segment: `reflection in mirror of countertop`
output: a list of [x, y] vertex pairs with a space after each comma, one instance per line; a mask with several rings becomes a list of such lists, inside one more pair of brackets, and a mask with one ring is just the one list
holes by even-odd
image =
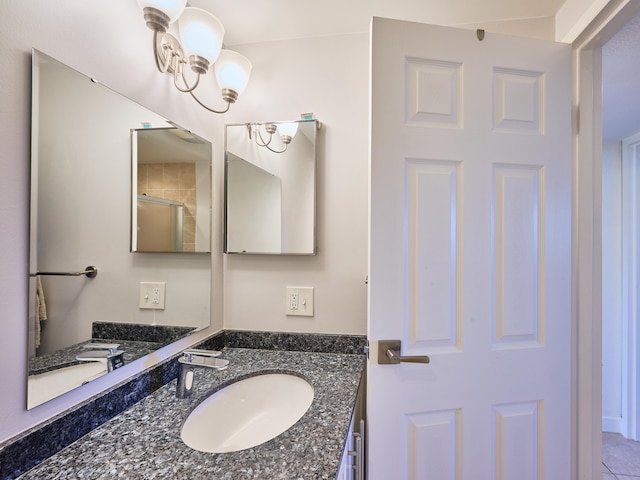
[[120, 345], [120, 350], [124, 351], [124, 358], [125, 364], [131, 362], [189, 334], [193, 331], [195, 327], [182, 327], [133, 324], [121, 324], [109, 322], [92, 322], [92, 338], [52, 353], [29, 358], [29, 375], [35, 375], [79, 363], [75, 356], [85, 350], [84, 345], [88, 343], [116, 343]]
[[[51, 354], [44, 355], [37, 357], [33, 357], [29, 359], [29, 375], [38, 375], [55, 370], [78, 364], [81, 362], [75, 358], [81, 353], [88, 351], [83, 345], [102, 343], [106, 343], [108, 340], [98, 339], [90, 339], [88, 340], [66, 348], [58, 350]], [[155, 342], [151, 342], [120, 340], [110, 339], [109, 343], [117, 343], [120, 350], [124, 352], [123, 359], [125, 364], [129, 363], [145, 355], [148, 355], [162, 346]]]
[[[191, 400], [175, 399], [176, 360], [171, 358], [161, 370], [144, 373], [108, 398], [109, 392], [94, 400], [98, 405], [76, 407], [77, 418], [71, 422], [62, 415], [48, 423], [0, 445], [0, 478], [12, 478], [32, 467], [20, 479], [123, 478], [302, 478], [334, 478], [339, 464], [365, 361], [362, 351], [366, 338], [362, 336], [275, 334], [264, 332], [222, 332], [199, 344], [197, 348], [224, 349], [223, 354], [232, 364], [224, 371], [197, 370], [194, 394]], [[179, 435], [182, 421], [201, 399], [209, 395], [218, 387], [233, 380], [276, 370], [294, 372], [309, 380], [315, 387], [315, 397], [311, 408], [296, 425], [278, 437], [252, 449], [226, 454], [210, 454], [192, 450], [183, 444]], [[48, 455], [43, 454], [49, 444], [57, 442], [61, 436], [71, 436], [59, 430], [79, 428], [86, 428], [69, 442]], [[312, 351], [339, 344], [350, 353], [317, 353]], [[254, 341], [261, 349], [236, 347], [244, 341]], [[278, 351], [280, 344], [292, 349], [308, 351]], [[111, 408], [120, 410], [108, 416], [105, 411]], [[128, 404], [121, 408], [119, 401]]]

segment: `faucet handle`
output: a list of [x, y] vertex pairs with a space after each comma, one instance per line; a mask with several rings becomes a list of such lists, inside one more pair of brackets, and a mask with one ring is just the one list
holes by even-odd
[[114, 343], [104, 343], [92, 342], [83, 345], [82, 348], [85, 349], [91, 349], [95, 350], [102, 349], [106, 349], [109, 353], [113, 354], [117, 353], [120, 344]]
[[216, 357], [220, 356], [222, 352], [213, 350], [197, 349], [188, 349], [182, 352], [184, 356], [189, 356], [194, 355], [206, 357]]
[[110, 372], [124, 365], [124, 351], [111, 349], [107, 350], [92, 350], [79, 353], [75, 358], [81, 362], [102, 362], [106, 367], [106, 371]]
[[179, 363], [184, 364], [196, 365], [206, 367], [213, 368], [219, 370], [225, 369], [229, 365], [229, 360], [217, 358], [222, 352], [213, 350], [195, 349], [188, 349], [184, 351], [182, 356], [178, 358]]
[[176, 393], [176, 397], [181, 398], [188, 398], [191, 394], [194, 378], [194, 371], [195, 367], [204, 367], [216, 370], [223, 370], [227, 368], [229, 364], [229, 360], [220, 358], [217, 358], [222, 352], [210, 350], [196, 349], [186, 349], [183, 353], [177, 360], [179, 365]]
[[183, 365], [188, 365], [211, 368], [218, 370], [223, 370], [227, 368], [229, 364], [229, 360], [225, 359], [217, 358], [209, 356], [208, 357], [202, 356], [194, 356], [190, 357], [186, 355], [178, 358], [178, 362]]
[[88, 360], [90, 361], [96, 359], [107, 359], [115, 356], [122, 355], [125, 351], [118, 350], [114, 351], [108, 350], [94, 350], [90, 351], [87, 351], [76, 354], [76, 360]]

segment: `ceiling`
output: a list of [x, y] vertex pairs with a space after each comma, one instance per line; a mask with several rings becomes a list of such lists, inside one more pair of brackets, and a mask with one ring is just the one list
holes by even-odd
[[[460, 26], [489, 22], [553, 17], [566, 0], [325, 0], [321, 1], [301, 0], [234, 0], [231, 9], [229, 0], [190, 0], [190, 5], [210, 11], [220, 19], [226, 28], [225, 41], [226, 46], [309, 37], [315, 37], [368, 32], [371, 17], [376, 16], [443, 25]], [[640, 130], [640, 88], [635, 88], [636, 79], [640, 79], [640, 63], [638, 59], [640, 48], [640, 17], [634, 19], [603, 48], [604, 86], [603, 126], [605, 139], [620, 139]]]
[[566, 0], [374, 0], [268, 0], [189, 0], [190, 5], [208, 10], [220, 19], [225, 27], [225, 44], [232, 45], [298, 38], [368, 32], [371, 17], [375, 16], [450, 26], [492, 21], [553, 17]]

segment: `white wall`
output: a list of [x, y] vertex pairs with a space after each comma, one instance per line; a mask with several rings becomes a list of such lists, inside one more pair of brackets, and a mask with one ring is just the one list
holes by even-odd
[[282, 237], [281, 233], [282, 217], [282, 183], [280, 178], [228, 151], [226, 171], [226, 223], [225, 227], [226, 241], [226, 250], [232, 252], [250, 252], [277, 253], [282, 251]]
[[[0, 377], [3, 383], [0, 405], [0, 442], [58, 413], [101, 390], [110, 381], [123, 379], [141, 367], [137, 365], [126, 366], [96, 383], [65, 395], [30, 411], [26, 411], [27, 301], [28, 221], [30, 142], [31, 49], [36, 48], [80, 71], [98, 79], [104, 84], [179, 124], [187, 126], [202, 137], [221, 144], [221, 119], [193, 106], [193, 101], [176, 93], [167, 77], [157, 74], [151, 53], [152, 33], [145, 25], [135, 1], [101, 2], [94, 0], [67, 0], [60, 2], [49, 0], [6, 0], [0, 3], [0, 87], [3, 93], [0, 108], [0, 143], [3, 148], [0, 182], [0, 337]], [[220, 255], [213, 255], [212, 327], [200, 336], [222, 327], [221, 272]], [[143, 364], [148, 366], [187, 346], [183, 342], [158, 351]], [[214, 249], [220, 250], [219, 212], [214, 210]], [[214, 200], [220, 204], [221, 173], [216, 170], [214, 181], [218, 187]]]
[[[99, 391], [107, 383], [99, 381], [25, 412], [25, 363], [27, 347], [27, 287], [31, 48], [36, 48], [104, 84], [214, 143], [214, 169], [212, 326], [200, 336], [222, 328], [222, 239], [221, 220], [222, 194], [223, 124], [299, 118], [300, 113], [314, 111], [324, 125], [319, 141], [318, 209], [319, 255], [312, 257], [225, 257], [225, 293], [227, 302], [225, 328], [364, 334], [366, 330], [366, 246], [367, 226], [368, 34], [247, 46], [237, 49], [250, 57], [254, 65], [253, 78], [244, 94], [227, 115], [213, 115], [196, 106], [190, 98], [174, 91], [169, 78], [158, 74], [151, 54], [152, 34], [145, 26], [136, 2], [99, 2], [95, 0], [65, 0], [59, 11], [60, 2], [36, 0], [6, 0], [0, 3], [0, 62], [0, 86], [5, 93], [2, 98], [0, 140], [3, 146], [3, 171], [0, 177], [0, 217], [4, 227], [0, 233], [0, 365], [4, 392], [15, 392], [0, 402], [0, 442], [56, 414]], [[284, 285], [316, 286], [316, 317], [303, 319], [284, 317]], [[148, 366], [185, 346], [181, 343], [161, 350], [146, 362]], [[110, 380], [124, 379], [134, 371], [126, 367], [109, 375]], [[222, 101], [212, 95], [211, 103]]]
[[[225, 270], [225, 327], [232, 329], [326, 333], [366, 334], [367, 222], [368, 162], [367, 144], [368, 114], [368, 34], [354, 35], [237, 46], [236, 49], [252, 60], [254, 77], [240, 102], [226, 116], [229, 123], [280, 121], [296, 119], [304, 112], [313, 112], [322, 125], [318, 133], [317, 226], [318, 236], [318, 252], [316, 256], [259, 256], [229, 255], [224, 258]], [[314, 286], [315, 317], [286, 317], [285, 310], [285, 286]]]
[[611, 141], [603, 145], [602, 231], [602, 270], [603, 284], [602, 303], [603, 307], [602, 316], [602, 388], [603, 392], [602, 405], [603, 431], [621, 431], [622, 401], [622, 240], [622, 146], [620, 141]]
[[[368, 34], [364, 32], [352, 35], [250, 45], [235, 48], [250, 57], [254, 66], [253, 77], [245, 93], [227, 115], [213, 115], [196, 106], [189, 97], [176, 93], [168, 77], [158, 74], [151, 53], [152, 37], [134, 0], [107, 2], [92, 0], [3, 0], [0, 5], [0, 88], [3, 93], [0, 108], [0, 143], [3, 147], [2, 172], [0, 176], [0, 304], [0, 376], [4, 394], [0, 406], [0, 442], [60, 412], [104, 388], [102, 379], [30, 411], [25, 411], [25, 388], [27, 317], [28, 206], [30, 123], [30, 79], [31, 47], [37, 48], [78, 70], [98, 79], [104, 84], [214, 143], [213, 183], [214, 187], [212, 277], [212, 325], [201, 337], [223, 327], [223, 286], [225, 303], [224, 326], [228, 328], [364, 334], [366, 330], [366, 300], [368, 93]], [[313, 111], [324, 126], [319, 138], [318, 199], [319, 255], [312, 257], [277, 257], [223, 256], [221, 231], [223, 124], [298, 118], [299, 113]], [[284, 286], [315, 286], [315, 318], [284, 316]], [[520, 35], [549, 37], [549, 19], [517, 22]], [[182, 342], [159, 351], [146, 362], [148, 366], [187, 346]], [[109, 375], [110, 379], [122, 379], [134, 372], [126, 367]], [[493, 25], [487, 30], [511, 32], [508, 21]]]
[[555, 32], [555, 21], [554, 17], [544, 17], [540, 18], [529, 18], [510, 20], [485, 21], [477, 23], [473, 23], [453, 25], [457, 27], [469, 29], [483, 29], [487, 32], [492, 32], [496, 33], [548, 40], [554, 40]]

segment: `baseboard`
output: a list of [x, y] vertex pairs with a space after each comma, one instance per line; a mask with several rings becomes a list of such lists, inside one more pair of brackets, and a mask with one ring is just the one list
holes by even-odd
[[623, 423], [621, 417], [608, 417], [602, 416], [602, 432], [618, 433], [623, 434]]

